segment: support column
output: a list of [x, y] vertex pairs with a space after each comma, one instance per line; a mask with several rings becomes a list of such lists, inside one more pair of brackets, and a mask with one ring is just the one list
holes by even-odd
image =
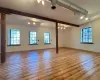
[[1, 13], [1, 63], [4, 63], [6, 60], [6, 14], [5, 13]]
[[56, 53], [59, 53], [58, 44], [58, 22], [56, 22]]

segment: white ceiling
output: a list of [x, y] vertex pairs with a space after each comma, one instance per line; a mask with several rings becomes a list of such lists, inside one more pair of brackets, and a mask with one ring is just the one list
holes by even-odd
[[[6, 23], [9, 24], [21, 25], [28, 26], [39, 26], [44, 27], [55, 28], [55, 23], [53, 22], [48, 21], [44, 20], [42, 20], [34, 18], [23, 16], [12, 14], [8, 15], [7, 15], [6, 19]], [[63, 24], [59, 24], [59, 27], [71, 27], [73, 26]], [[30, 24], [28, 24], [29, 21]], [[35, 23], [35, 24], [32, 23], [36, 22]]]
[[[57, 6], [56, 10], [52, 10], [51, 7], [51, 3], [47, 1], [45, 1], [45, 5], [43, 6], [42, 4], [38, 4], [36, 0], [19, 0], [21, 1], [17, 0], [0, 0], [0, 6], [13, 9], [16, 10], [29, 13], [38, 15], [50, 18], [59, 20], [72, 23], [76, 24], [80, 25], [78, 24], [82, 24], [88, 21], [83, 20], [80, 20], [78, 15], [73, 15], [75, 14], [71, 11], [60, 6]], [[69, 0], [76, 4], [85, 9], [89, 12], [89, 15], [87, 15], [93, 19], [98, 18], [100, 13], [100, 0]]]
[[100, 0], [69, 0], [72, 2], [85, 9], [90, 13], [88, 14], [93, 14], [99, 11], [100, 11]]
[[[8, 15], [7, 15], [6, 19], [6, 23], [9, 24], [21, 25], [28, 26], [37, 26], [48, 27], [52, 27], [50, 28], [55, 27], [55, 23], [53, 22], [42, 20], [34, 18], [23, 16], [12, 14]], [[29, 21], [30, 24], [28, 24]], [[35, 23], [35, 24], [32, 23], [36, 22]]]

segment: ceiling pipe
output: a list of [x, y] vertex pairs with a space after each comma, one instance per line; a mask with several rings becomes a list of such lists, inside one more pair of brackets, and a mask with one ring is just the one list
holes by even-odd
[[[86, 16], [88, 15], [88, 11], [78, 6], [75, 4], [69, 1], [69, 0], [50, 0], [52, 4], [52, 7], [51, 8], [53, 9], [54, 8], [55, 9], [57, 3], [57, 5], [61, 6], [68, 9], [74, 12], [74, 13], [76, 13]], [[52, 8], [52, 7], [54, 7]]]

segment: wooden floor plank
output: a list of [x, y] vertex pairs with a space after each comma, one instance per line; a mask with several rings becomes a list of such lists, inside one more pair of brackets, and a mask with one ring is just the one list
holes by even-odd
[[12, 53], [8, 53], [7, 60], [8, 61], [4, 64], [1, 64], [0, 67], [0, 80], [100, 80], [99, 77], [100, 79], [100, 54], [94, 53], [85, 52], [81, 51], [68, 49], [62, 48], [60, 48], [59, 53], [60, 54], [56, 54], [55, 49], [42, 50], [21, 52]]

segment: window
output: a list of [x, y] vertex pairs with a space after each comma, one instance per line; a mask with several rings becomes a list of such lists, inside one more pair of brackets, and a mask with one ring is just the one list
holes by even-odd
[[37, 33], [35, 32], [31, 32], [31, 30], [29, 36], [30, 40], [30, 44], [37, 44]]
[[16, 29], [10, 29], [8, 32], [8, 45], [20, 45], [20, 31]]
[[90, 27], [86, 28], [81, 29], [81, 43], [92, 43], [92, 28]]
[[50, 33], [49, 32], [45, 32], [44, 35], [44, 44], [50, 44]]

